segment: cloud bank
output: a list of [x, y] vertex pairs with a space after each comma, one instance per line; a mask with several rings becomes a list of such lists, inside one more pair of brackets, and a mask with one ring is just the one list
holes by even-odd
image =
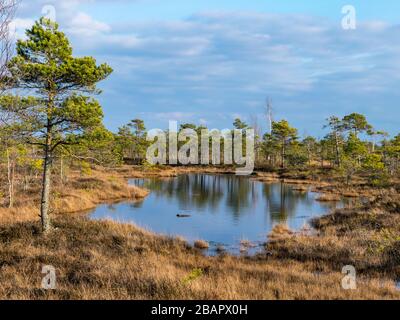
[[[342, 30], [340, 21], [329, 21], [315, 16], [261, 13], [257, 12], [201, 12], [177, 21], [164, 20], [152, 21], [122, 21], [110, 24], [97, 19], [90, 14], [90, 6], [95, 6], [96, 1], [25, 1], [15, 22], [20, 37], [21, 31], [41, 15], [41, 6], [54, 3], [57, 20], [70, 37], [77, 55], [94, 55], [100, 61], [107, 61], [115, 70], [111, 78], [101, 85], [105, 92], [101, 98], [106, 114], [106, 122], [113, 130], [131, 118], [143, 117], [150, 127], [167, 127], [166, 119], [202, 123], [219, 128], [230, 126], [233, 117], [238, 115], [248, 119], [255, 115], [263, 123], [263, 108], [267, 95], [273, 100], [276, 118], [286, 118], [300, 128], [301, 133], [319, 133], [324, 119], [332, 114], [343, 115], [350, 112], [364, 112], [377, 127], [382, 127], [394, 133], [398, 130], [400, 70], [400, 43], [398, 37], [400, 26], [379, 21], [359, 22], [357, 30]], [[86, 12], [81, 10], [81, 2], [85, 3]]]

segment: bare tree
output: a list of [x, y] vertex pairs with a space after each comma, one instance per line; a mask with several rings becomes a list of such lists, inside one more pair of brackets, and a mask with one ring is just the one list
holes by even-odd
[[[10, 30], [10, 25], [15, 15], [17, 4], [17, 0], [0, 0], [0, 94], [2, 94], [7, 87], [8, 83], [7, 70], [7, 64], [13, 53], [13, 39]], [[6, 140], [10, 140], [10, 137], [0, 137], [0, 142], [6, 147], [7, 167], [9, 202], [9, 208], [13, 206], [14, 183], [15, 167], [15, 160], [10, 151], [9, 145]], [[10, 122], [9, 115], [1, 113], [0, 116], [0, 127]]]
[[[273, 116], [273, 111], [271, 99], [268, 97], [267, 96], [266, 103], [266, 110], [265, 108], [266, 113], [266, 117], [268, 128], [268, 132], [271, 136], [272, 134]], [[272, 161], [271, 160], [271, 156], [272, 155], [268, 154], [267, 159], [268, 162]]]
[[7, 82], [7, 63], [12, 55], [13, 51], [12, 47], [13, 45], [13, 39], [12, 35], [10, 31], [10, 25], [14, 17], [16, 10], [17, 4], [17, 0], [0, 0], [0, 81], [0, 92], [6, 88]]
[[249, 116], [250, 122], [250, 127], [254, 129], [255, 137], [255, 157], [256, 163], [259, 163], [261, 152], [260, 153], [261, 145], [261, 127], [260, 127], [257, 115], [252, 114]]
[[272, 132], [273, 113], [273, 112], [271, 99], [268, 96], [266, 103], [266, 114], [268, 126], [269, 134], [273, 133]]

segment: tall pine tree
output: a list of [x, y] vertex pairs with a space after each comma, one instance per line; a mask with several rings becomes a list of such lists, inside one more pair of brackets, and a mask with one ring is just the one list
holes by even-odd
[[17, 41], [17, 54], [8, 65], [8, 70], [13, 83], [12, 88], [19, 89], [19, 96], [11, 95], [0, 98], [0, 105], [3, 111], [12, 113], [20, 122], [29, 124], [29, 131], [26, 132], [29, 142], [40, 146], [43, 151], [44, 160], [41, 201], [41, 219], [43, 232], [48, 232], [51, 228], [49, 213], [49, 199], [51, 188], [51, 176], [54, 153], [57, 147], [68, 143], [66, 136], [70, 133], [76, 134], [88, 128], [97, 126], [101, 123], [103, 116], [101, 105], [90, 96], [101, 92], [95, 87], [98, 82], [108, 77], [113, 70], [106, 64], [97, 65], [93, 57], [76, 58], [72, 56], [72, 48], [65, 34], [59, 31], [56, 23], [42, 17], [26, 33], [27, 39]]

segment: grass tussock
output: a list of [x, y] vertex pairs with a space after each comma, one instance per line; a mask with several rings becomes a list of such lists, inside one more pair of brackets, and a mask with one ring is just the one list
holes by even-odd
[[316, 198], [316, 201], [323, 202], [337, 202], [341, 200], [341, 197], [339, 195], [335, 194], [323, 194]]
[[269, 234], [268, 237], [269, 242], [273, 242], [280, 241], [290, 238], [294, 233], [288, 226], [281, 224], [279, 224], [275, 226]]
[[256, 247], [256, 244], [255, 244], [249, 240], [245, 239], [242, 239], [240, 242], [240, 246], [243, 248], [249, 249], [247, 248], [252, 248]]
[[300, 192], [308, 192], [310, 188], [308, 187], [310, 186], [304, 185], [296, 185], [292, 187], [292, 190]]
[[207, 241], [201, 240], [196, 240], [194, 243], [194, 247], [201, 250], [204, 250], [209, 248], [209, 243]]

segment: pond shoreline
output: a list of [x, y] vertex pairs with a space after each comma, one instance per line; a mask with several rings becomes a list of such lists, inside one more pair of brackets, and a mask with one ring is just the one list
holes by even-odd
[[[333, 208], [343, 207], [348, 203], [348, 199], [342, 197], [328, 198], [320, 196], [311, 190], [311, 184], [305, 189], [296, 184], [291, 184], [277, 180], [273, 182], [267, 183], [248, 177], [237, 176], [233, 174], [202, 173], [189, 171], [167, 179], [154, 176], [144, 176], [128, 180], [132, 185], [149, 190], [149, 198], [139, 202], [124, 201], [110, 205], [101, 205], [89, 212], [91, 219], [111, 219], [123, 223], [132, 223], [150, 230], [156, 234], [180, 237], [185, 239], [194, 246], [202, 247], [206, 255], [214, 255], [224, 251], [230, 254], [238, 255], [243, 254], [254, 255], [260, 252], [267, 239], [268, 234], [275, 224], [285, 223], [294, 231], [300, 231], [309, 226], [311, 219], [330, 213]], [[225, 193], [229, 189], [229, 196]]]
[[[349, 185], [343, 182], [341, 178], [331, 169], [315, 169], [315, 171], [304, 171], [293, 169], [270, 171], [256, 170], [248, 177], [262, 182], [269, 183], [278, 181], [290, 184], [305, 185], [313, 185], [315, 192], [333, 195], [341, 195], [347, 197], [365, 197], [373, 199], [374, 197], [379, 196], [381, 188], [369, 186], [366, 180], [362, 177], [358, 176], [354, 177], [354, 182]], [[175, 177], [181, 174], [193, 173], [214, 174], [235, 174], [235, 168], [231, 167], [190, 166], [181, 166], [171, 167], [165, 166], [159, 167], [155, 167], [151, 169], [144, 169], [138, 166], [124, 166], [117, 169], [116, 173], [126, 178], [132, 178], [157, 177], [164, 178]], [[394, 184], [398, 183], [396, 180]]]

